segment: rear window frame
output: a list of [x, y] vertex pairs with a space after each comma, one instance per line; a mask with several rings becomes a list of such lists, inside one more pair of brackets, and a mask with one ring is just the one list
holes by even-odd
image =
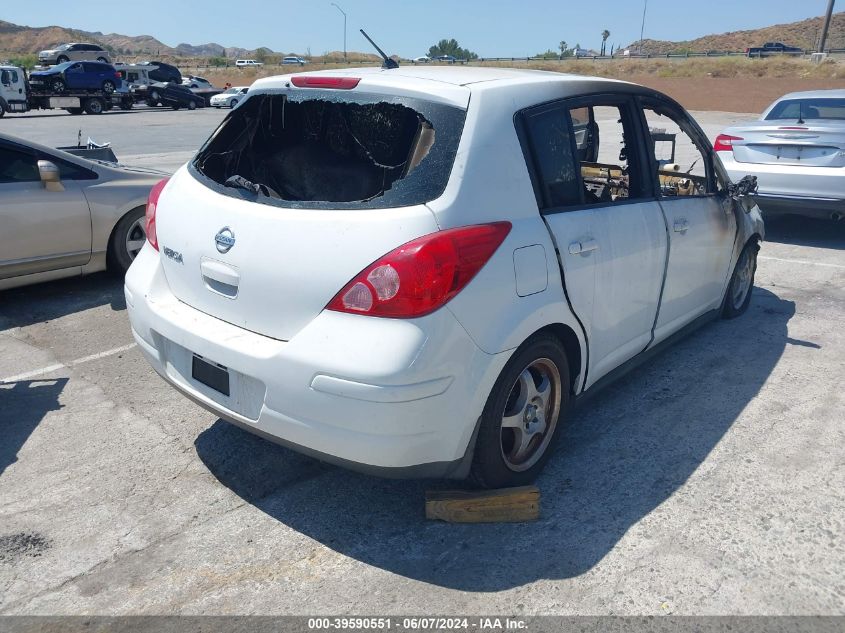
[[[804, 120], [829, 121], [845, 121], [845, 116], [841, 117], [807, 117], [804, 108], [814, 108], [825, 107], [819, 102], [838, 102], [845, 114], [845, 98], [841, 97], [801, 97], [797, 98], [782, 99], [773, 104], [762, 120], [767, 121], [794, 121], [798, 119], [798, 116], [785, 117], [779, 114], [794, 104], [801, 103], [801, 118]], [[778, 116], [774, 116], [777, 111]]]
[[[450, 181], [467, 120], [467, 109], [456, 106], [409, 96], [401, 96], [362, 91], [355, 91], [307, 88], [299, 90], [274, 89], [250, 90], [245, 100], [227, 115], [188, 164], [188, 172], [202, 184], [219, 194], [234, 198], [280, 208], [326, 210], [367, 210], [401, 208], [430, 203], [443, 195]], [[434, 166], [436, 183], [428, 191], [420, 195], [424, 189], [403, 187], [399, 184], [413, 177], [413, 173], [396, 181], [390, 189], [371, 199], [350, 202], [285, 200], [251, 193], [245, 190], [228, 187], [205, 175], [196, 164], [232, 120], [245, 115], [251, 102], [267, 97], [284, 97], [291, 101], [329, 101], [363, 105], [384, 103], [402, 105], [416, 112], [432, 125], [435, 133], [435, 140], [430, 153], [419, 165], [425, 164], [429, 160], [440, 160], [441, 164]], [[414, 191], [421, 192], [413, 196]]]

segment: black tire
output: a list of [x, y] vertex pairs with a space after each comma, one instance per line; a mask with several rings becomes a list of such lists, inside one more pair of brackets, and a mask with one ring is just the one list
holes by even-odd
[[70, 61], [68, 57], [67, 56], [59, 55], [61, 56], [57, 57], [57, 64], [65, 63], [66, 62]]
[[51, 88], [53, 92], [59, 93], [63, 93], [66, 88], [65, 82], [61, 79], [56, 79], [51, 82]]
[[66, 111], [72, 115], [79, 115], [83, 114], [83, 108], [66, 108]]
[[92, 115], [98, 115], [103, 113], [105, 109], [105, 106], [102, 100], [98, 98], [90, 98], [85, 102], [84, 107], [86, 113]]
[[[482, 413], [469, 478], [480, 487], [493, 488], [525, 485], [533, 481], [542, 469], [553, 450], [556, 436], [567, 414], [570, 396], [569, 368], [564, 348], [558, 339], [548, 334], [540, 334], [525, 342], [514, 354], [503, 369], [488, 398]], [[526, 451], [533, 445], [533, 449], [520, 462], [517, 442], [527, 436]], [[539, 399], [546, 391], [542, 387], [547, 382], [548, 404]], [[530, 400], [531, 387], [525, 387], [531, 379], [536, 397]], [[519, 422], [512, 427], [504, 423], [506, 417]]]
[[143, 226], [145, 211], [145, 207], [139, 207], [127, 213], [116, 225], [109, 241], [107, 260], [109, 270], [121, 276], [125, 274], [137, 254], [128, 250], [127, 241], [130, 236], [141, 242], [146, 239], [145, 233], [138, 229]]
[[198, 107], [197, 106], [196, 102], [192, 101], [191, 100], [188, 104], [188, 109], [192, 111], [196, 109]]
[[6, 109], [6, 108], [3, 102], [0, 102], [0, 118], [1, 118], [5, 115]]
[[727, 319], [735, 318], [745, 313], [750, 304], [756, 271], [757, 257], [759, 250], [759, 245], [756, 240], [752, 240], [744, 248], [739, 257], [727, 288], [722, 307], [722, 318]]
[[105, 63], [109, 63], [107, 59], [103, 57], [98, 57], [97, 60], [98, 62]]
[[237, 105], [238, 101], [237, 99], [232, 99], [231, 101], [230, 99], [230, 104], [229, 104], [232, 109]]
[[179, 104], [174, 104], [172, 107], [172, 108], [174, 111], [178, 111], [181, 107], [181, 105]]
[[123, 110], [130, 110], [133, 108], [134, 104], [132, 100], [130, 99], [122, 99], [120, 103], [120, 108]]
[[115, 84], [111, 80], [107, 80], [103, 82], [102, 87], [104, 92], [108, 94], [114, 93], [115, 89]]

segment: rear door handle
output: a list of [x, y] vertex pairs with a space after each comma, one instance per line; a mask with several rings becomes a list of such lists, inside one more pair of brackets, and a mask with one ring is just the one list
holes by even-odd
[[589, 239], [583, 241], [570, 243], [568, 250], [571, 255], [579, 254], [585, 254], [599, 249], [599, 245], [594, 239]]
[[689, 224], [687, 220], [683, 219], [679, 220], [675, 220], [673, 228], [674, 228], [674, 232], [682, 233], [686, 232], [689, 228]]

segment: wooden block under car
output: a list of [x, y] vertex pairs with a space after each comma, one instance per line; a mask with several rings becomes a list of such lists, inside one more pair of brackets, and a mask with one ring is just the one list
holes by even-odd
[[457, 523], [519, 522], [533, 521], [539, 519], [540, 503], [539, 489], [534, 486], [524, 486], [497, 490], [471, 491], [426, 491], [426, 518]]

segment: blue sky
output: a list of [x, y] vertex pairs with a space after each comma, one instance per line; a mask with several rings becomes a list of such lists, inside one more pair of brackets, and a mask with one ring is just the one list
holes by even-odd
[[[358, 30], [363, 27], [390, 55], [419, 56], [440, 39], [454, 37], [461, 45], [483, 56], [525, 56], [556, 47], [561, 40], [591, 48], [599, 48], [601, 31], [606, 28], [612, 33], [608, 43], [624, 46], [639, 38], [644, 0], [486, 0], [413, 0], [337, 0], [348, 16], [348, 50], [370, 51]], [[328, 0], [195, 0], [189, 3], [170, 0], [146, 0], [133, 4], [99, 0], [40, 0], [36, 2], [5, 2], [0, 19], [31, 26], [59, 25], [91, 31], [113, 32], [131, 35], [149, 34], [172, 46], [182, 42], [197, 44], [216, 42], [225, 46], [252, 48], [265, 45], [277, 51], [318, 54], [343, 48], [343, 17]], [[750, 29], [822, 15], [826, 8], [827, 0], [649, 0], [644, 32], [647, 38], [681, 40], [714, 33]]]

